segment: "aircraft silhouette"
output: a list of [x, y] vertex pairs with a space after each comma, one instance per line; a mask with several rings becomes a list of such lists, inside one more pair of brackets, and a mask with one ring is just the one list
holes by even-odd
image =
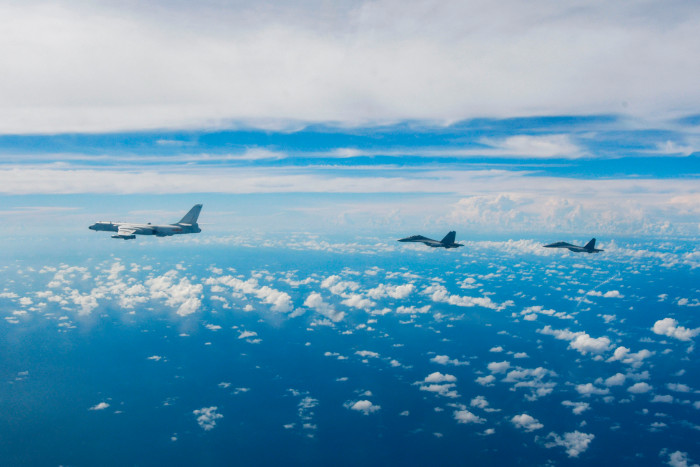
[[445, 248], [447, 249], [460, 247], [465, 245], [461, 244], [455, 243], [456, 231], [451, 231], [440, 241], [434, 240], [420, 235], [416, 235], [398, 240], [400, 242], [419, 242], [434, 248]]

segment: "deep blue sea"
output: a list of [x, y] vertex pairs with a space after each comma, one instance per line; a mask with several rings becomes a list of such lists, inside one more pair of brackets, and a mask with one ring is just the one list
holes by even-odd
[[293, 239], [222, 238], [212, 242], [147, 238], [128, 243], [92, 235], [79, 244], [44, 239], [34, 248], [4, 251], [0, 279], [0, 465], [574, 465], [661, 465], [675, 452], [697, 463], [700, 459], [700, 376], [695, 345], [700, 326], [700, 254], [696, 242], [611, 240], [600, 255], [583, 255], [541, 249], [542, 240], [467, 241], [463, 249], [445, 251], [375, 239], [348, 241], [299, 235]]

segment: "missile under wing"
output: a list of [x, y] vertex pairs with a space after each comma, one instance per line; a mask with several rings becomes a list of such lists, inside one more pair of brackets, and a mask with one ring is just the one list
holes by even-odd
[[428, 238], [421, 235], [416, 235], [397, 240], [400, 242], [411, 242], [422, 243], [431, 247], [436, 248], [457, 248], [463, 246], [462, 244], [455, 243], [456, 233], [455, 231], [451, 231], [440, 241]]
[[565, 248], [573, 252], [595, 253], [604, 251], [605, 250], [595, 248], [596, 240], [597, 239], [593, 238], [587, 244], [583, 246], [579, 246], [575, 245], [565, 242], [558, 242], [543, 246], [546, 248]]
[[106, 222], [102, 221], [89, 226], [89, 230], [117, 232], [111, 237], [114, 238], [127, 240], [136, 238], [136, 235], [153, 235], [161, 237], [183, 234], [197, 233], [202, 232], [197, 223], [203, 204], [197, 204], [191, 208], [189, 212], [178, 222], [173, 224], [159, 225], [118, 222]]

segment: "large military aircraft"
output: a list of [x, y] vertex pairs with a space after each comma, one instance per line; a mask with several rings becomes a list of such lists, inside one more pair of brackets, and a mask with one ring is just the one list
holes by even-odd
[[116, 222], [98, 222], [90, 226], [89, 229], [97, 231], [106, 231], [117, 232], [112, 238], [122, 239], [126, 240], [135, 239], [136, 235], [154, 235], [160, 237], [170, 236], [178, 234], [184, 234], [197, 233], [202, 232], [197, 223], [197, 220], [203, 205], [197, 204], [191, 208], [189, 212], [178, 222], [174, 224], [162, 225], [143, 224]]
[[400, 242], [419, 242], [434, 248], [457, 248], [465, 245], [461, 244], [455, 243], [456, 231], [451, 231], [440, 241], [434, 240], [420, 235], [416, 235], [398, 240]]
[[596, 238], [592, 238], [584, 247], [574, 245], [564, 242], [558, 242], [543, 246], [546, 248], [566, 248], [573, 252], [595, 253], [604, 251], [605, 250], [595, 248]]

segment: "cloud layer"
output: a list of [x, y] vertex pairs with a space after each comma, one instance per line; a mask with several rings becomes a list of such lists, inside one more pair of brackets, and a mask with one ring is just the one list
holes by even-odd
[[254, 3], [207, 1], [194, 6], [184, 2], [152, 2], [147, 6], [121, 2], [88, 3], [68, 0], [60, 2], [28, 2], [3, 4], [0, 15], [14, 20], [5, 30], [0, 52], [4, 72], [0, 80], [0, 131], [7, 133], [90, 131], [228, 125], [233, 120], [268, 127], [291, 121], [331, 121], [347, 123], [409, 119], [452, 121], [471, 117], [558, 114], [623, 113], [645, 115], [682, 113], [697, 110], [700, 98], [694, 77], [700, 75], [700, 64], [692, 58], [700, 47], [697, 31], [698, 4], [678, 0], [660, 4], [643, 0], [613, 4], [606, 2], [505, 1], [494, 4], [480, 0], [440, 2], [365, 1], [337, 7], [315, 0], [291, 6], [283, 2]]

